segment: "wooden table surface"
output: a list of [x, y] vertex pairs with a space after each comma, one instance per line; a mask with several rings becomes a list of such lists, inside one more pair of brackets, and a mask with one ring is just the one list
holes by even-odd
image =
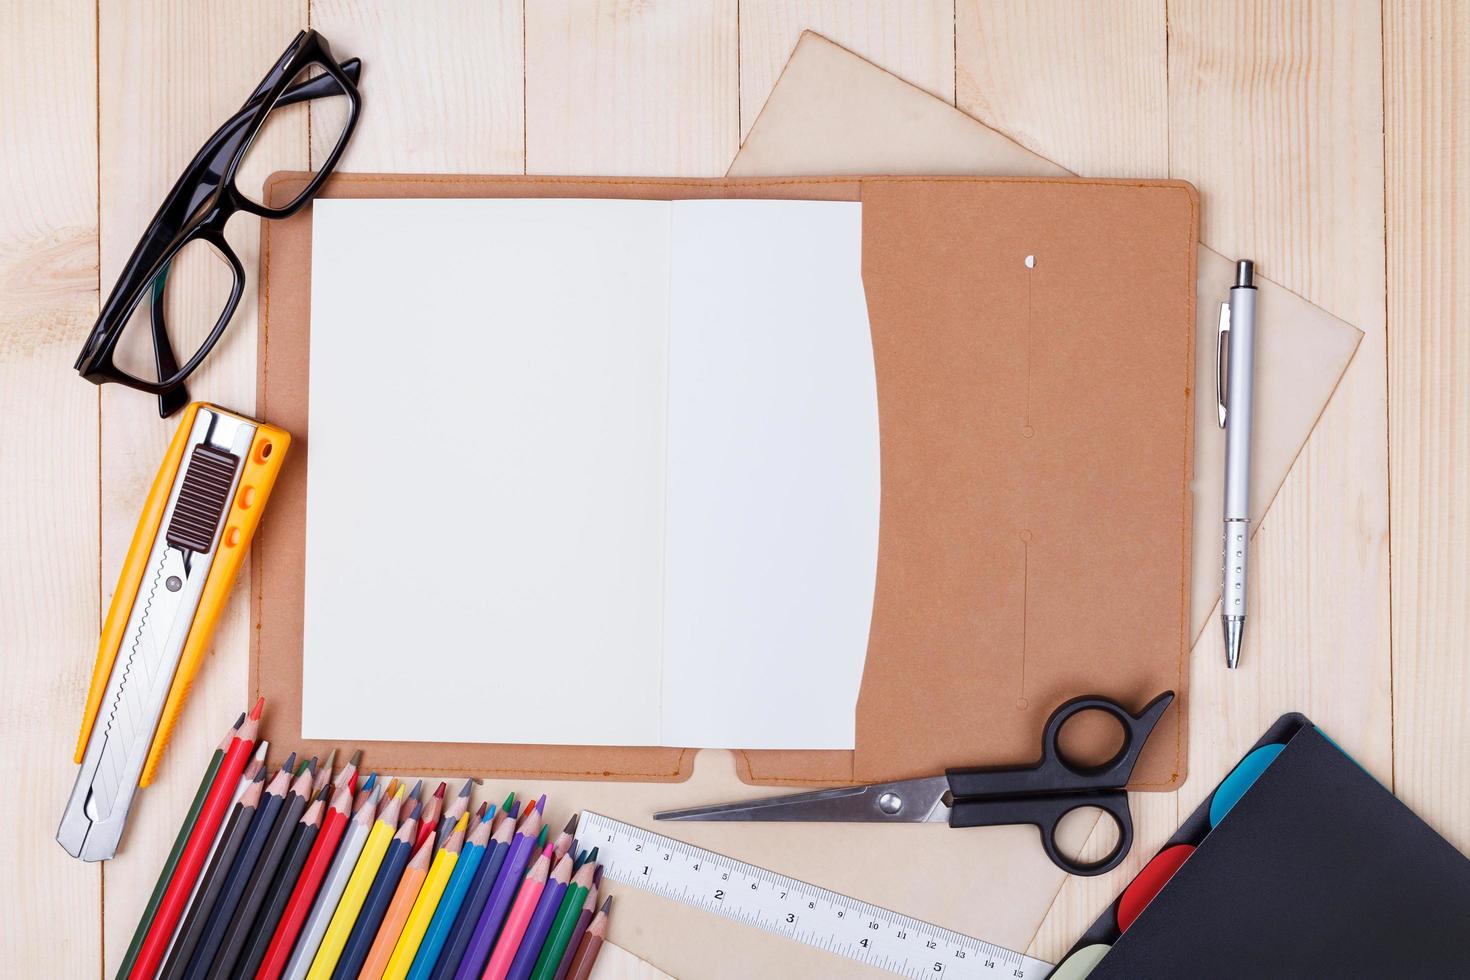
[[[802, 29], [818, 30], [1082, 175], [1187, 178], [1203, 195], [1202, 239], [1228, 255], [1254, 256], [1262, 272], [1365, 331], [1363, 343], [1257, 536], [1245, 667], [1227, 675], [1213, 628], [1193, 652], [1190, 780], [1179, 793], [1135, 797], [1140, 855], [1150, 854], [1272, 718], [1301, 709], [1460, 848], [1470, 848], [1470, 183], [1470, 3], [1401, 0], [1304, 3], [1129, 0], [1084, 5], [1030, 0], [486, 0], [405, 4], [397, 0], [7, 0], [0, 9], [0, 711], [4, 880], [22, 890], [0, 921], [1, 974], [79, 977], [115, 969], [175, 826], [130, 828], [135, 856], [103, 866], [73, 862], [51, 840], [75, 771], [70, 759], [100, 623], [143, 498], [171, 430], [148, 396], [80, 381], [70, 366], [105, 294], [157, 203], [197, 146], [240, 102], [301, 26], [317, 27], [341, 56], [363, 57], [366, 112], [342, 170], [715, 176], [724, 173]], [[204, 754], [244, 692], [249, 611], [238, 588], [175, 742]], [[197, 395], [249, 412], [255, 397], [254, 279], [237, 322], [191, 386]], [[1069, 880], [1037, 921], [1032, 954], [1055, 959], [1116, 892], [1134, 865], [1106, 877]], [[304, 115], [257, 147], [261, 171], [320, 163], [330, 137]], [[151, 810], [178, 819], [198, 773], [179, 763], [148, 791], [175, 804]], [[259, 223], [244, 217], [230, 231], [253, 278]], [[642, 970], [630, 956], [607, 970], [632, 976]]]

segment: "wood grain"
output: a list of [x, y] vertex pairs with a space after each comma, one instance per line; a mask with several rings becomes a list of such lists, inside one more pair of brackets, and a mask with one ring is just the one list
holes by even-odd
[[96, 73], [93, 5], [68, 0], [49, 5], [43, 17], [12, 3], [0, 10], [0, 178], [0, 442], [6, 462], [0, 466], [0, 677], [4, 708], [0, 713], [0, 784], [12, 788], [4, 811], [10, 842], [0, 857], [0, 876], [27, 892], [0, 921], [6, 973], [16, 976], [82, 976], [95, 972], [101, 959], [101, 872], [72, 859], [52, 840], [75, 776], [72, 754], [96, 649], [97, 619], [97, 391], [69, 369], [97, 314]]
[[[359, 56], [364, 63], [360, 87], [363, 107], [360, 123], [337, 169], [362, 172], [521, 173], [524, 163], [522, 8], [521, 0], [493, 0], [483, 3], [404, 3], [393, 0], [315, 0], [311, 7], [312, 26], [329, 39], [338, 60]], [[341, 131], [341, 110], [336, 106], [313, 107], [312, 148], [314, 166], [326, 156]]]
[[955, 99], [955, 52], [952, 29], [954, 18], [953, 0], [775, 0], [739, 0], [740, 115], [742, 143], [753, 124], [803, 31], [813, 30], [953, 105]]
[[1122, 0], [1105, 4], [1078, 4], [1065, 0], [958, 0], [955, 6], [956, 94], [958, 107], [1075, 173], [1093, 176], [1166, 177], [1168, 164], [1167, 72], [1165, 7], [1163, 0]]
[[1254, 258], [1261, 272], [1365, 331], [1363, 342], [1255, 539], [1250, 620], [1240, 670], [1225, 671], [1219, 631], [1207, 630], [1192, 663], [1191, 779], [1181, 791], [1180, 813], [1187, 814], [1270, 723], [1287, 710], [1306, 712], [1375, 775], [1386, 780], [1391, 772], [1385, 356], [1384, 335], [1382, 112], [1378, 5], [1374, 3], [1229, 5], [1193, 0], [1169, 3], [1170, 174], [1196, 183], [1204, 202], [1201, 238], [1228, 255]]
[[[161, 199], [200, 145], [245, 99], [307, 20], [305, 0], [265, 0], [243, 5], [224, 0], [180, 4], [165, 0], [127, 0], [102, 5], [99, 18], [101, 255], [102, 281], [110, 286]], [[138, 795], [119, 854], [105, 866], [106, 904], [104, 958], [109, 974], [117, 966], [212, 748], [222, 730], [243, 707], [247, 653], [248, 604], [245, 588], [237, 586], [216, 630], [213, 651], [203, 665], [156, 782]], [[108, 601], [146, 493], [177, 422], [158, 418], [156, 399], [111, 385], [102, 397], [101, 534], [103, 601]], [[254, 392], [257, 251], [259, 218], [238, 214], [228, 227], [228, 236], [250, 277], [243, 302], [222, 341], [190, 382], [191, 396], [248, 413], [253, 410]], [[297, 114], [289, 126], [269, 128], [251, 152], [260, 159], [255, 176], [282, 167], [303, 168], [307, 162], [306, 115]], [[183, 308], [192, 315], [179, 332], [197, 339], [214, 312], [196, 285], [185, 283]]]
[[1465, 329], [1470, 302], [1470, 3], [1405, 0], [1385, 5], [1384, 46], [1390, 447], [1393, 545], [1394, 790], [1461, 850], [1470, 849], [1470, 790], [1462, 777], [1470, 770], [1470, 554], [1470, 346]]
[[540, 0], [526, 7], [526, 173], [561, 174], [718, 176], [725, 172], [739, 145], [738, 33], [735, 0], [701, 3], [656, 0]]

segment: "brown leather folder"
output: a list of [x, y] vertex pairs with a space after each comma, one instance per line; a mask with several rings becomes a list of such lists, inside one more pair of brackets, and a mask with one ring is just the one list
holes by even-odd
[[[1197, 193], [1184, 181], [937, 177], [726, 178], [714, 180], [341, 174], [326, 182], [325, 197], [797, 198], [862, 201], [863, 268], [878, 386], [882, 487], [876, 592], [853, 751], [738, 751], [740, 778], [753, 783], [819, 785], [933, 774], [948, 766], [1013, 764], [1037, 757], [1042, 726], [1055, 705], [1078, 694], [1106, 694], [1135, 709], [1165, 689], [1178, 692], [1134, 772], [1134, 789], [1175, 789], [1185, 775], [1185, 689], [1188, 678]], [[305, 503], [310, 462], [309, 398], [311, 210], [264, 226], [262, 246], [257, 414], [291, 431], [296, 440], [254, 548], [251, 687], [272, 700], [270, 736], [310, 753], [328, 746], [301, 740]], [[362, 746], [382, 771], [666, 781], [688, 777], [693, 749], [381, 742]], [[1114, 733], [1100, 724], [1080, 726], [1067, 742], [1081, 756], [1102, 757]], [[308, 175], [282, 172], [268, 182], [270, 199], [284, 202], [300, 190]]]

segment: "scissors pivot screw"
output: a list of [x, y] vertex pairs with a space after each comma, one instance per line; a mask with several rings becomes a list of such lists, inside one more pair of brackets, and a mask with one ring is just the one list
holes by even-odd
[[899, 813], [903, 806], [903, 800], [898, 794], [891, 792], [886, 792], [879, 797], [877, 802], [880, 809], [886, 814], [893, 815]]

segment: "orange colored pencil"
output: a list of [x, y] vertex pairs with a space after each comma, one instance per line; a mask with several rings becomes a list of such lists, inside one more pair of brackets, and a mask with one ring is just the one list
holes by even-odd
[[429, 836], [421, 843], [403, 874], [365, 961], [358, 975], [358, 980], [380, 980], [385, 970], [426, 877], [434, 851], [435, 832], [431, 829]]

